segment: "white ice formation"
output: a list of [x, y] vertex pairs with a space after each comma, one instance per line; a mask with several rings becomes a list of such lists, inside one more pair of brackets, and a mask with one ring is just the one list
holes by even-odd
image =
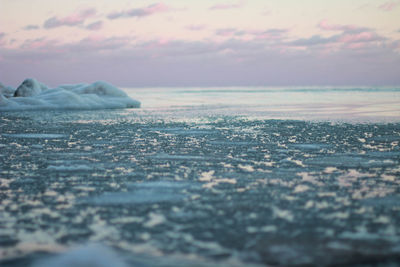
[[50, 89], [45, 85], [34, 79], [26, 79], [16, 90], [10, 87], [7, 87], [0, 83], [0, 111], [28, 110], [79, 109], [84, 109], [88, 110], [95, 109], [140, 108], [140, 102], [131, 98], [123, 91], [105, 82], [100, 81], [88, 84], [63, 85]]

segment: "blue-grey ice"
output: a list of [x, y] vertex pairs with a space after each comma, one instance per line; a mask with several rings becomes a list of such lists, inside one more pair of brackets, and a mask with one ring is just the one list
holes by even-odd
[[89, 84], [61, 85], [52, 89], [32, 78], [26, 80], [12, 93], [12, 88], [2, 86], [0, 89], [0, 111], [42, 110], [83, 110], [106, 109], [139, 108], [140, 102], [131, 98], [123, 91], [105, 82], [99, 81]]

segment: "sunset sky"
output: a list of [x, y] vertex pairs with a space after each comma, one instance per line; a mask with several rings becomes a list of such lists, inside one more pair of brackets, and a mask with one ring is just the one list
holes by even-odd
[[154, 2], [147, 0], [71, 0], [65, 1], [43, 0], [0, 0], [0, 80], [3, 84], [16, 86], [29, 76], [52, 86], [63, 83], [91, 82], [97, 80], [104, 80], [120, 86], [255, 86], [322, 85], [400, 85], [400, 0], [337, 0], [333, 1], [311, 0], [285, 0], [277, 1], [255, 0], [198, 1], [178, 0]]

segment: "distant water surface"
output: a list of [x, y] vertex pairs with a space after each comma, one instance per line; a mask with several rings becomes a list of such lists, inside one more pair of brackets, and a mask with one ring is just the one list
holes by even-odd
[[143, 104], [143, 110], [172, 112], [176, 115], [197, 116], [210, 114], [229, 115], [243, 115], [253, 118], [278, 119], [323, 120], [357, 122], [394, 122], [400, 120], [400, 88], [395, 87], [369, 88], [365, 87], [351, 88], [313, 87], [305, 88], [301, 87], [285, 88], [263, 87], [210, 87], [208, 88], [145, 88], [125, 89], [131, 97], [139, 97]]

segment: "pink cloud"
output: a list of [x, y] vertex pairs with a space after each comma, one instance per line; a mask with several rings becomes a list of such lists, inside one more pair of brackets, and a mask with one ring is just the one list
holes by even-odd
[[[343, 44], [333, 40], [325, 45], [336, 44], [328, 52], [323, 45], [309, 50], [293, 48], [289, 43], [281, 42], [282, 46], [270, 46], [268, 42], [258, 40], [248, 41], [230, 39], [224, 42], [202, 41], [170, 41], [158, 40], [142, 42], [124, 37], [110, 38], [99, 36], [92, 37], [68, 44], [50, 42], [49, 40], [32, 40], [32, 49], [0, 49], [3, 59], [0, 63], [0, 69], [4, 70], [1, 74], [5, 78], [4, 82], [11, 84], [23, 77], [37, 77], [47, 83], [54, 84], [103, 79], [119, 85], [134, 86], [195, 86], [208, 85], [212, 86], [227, 85], [287, 85], [290, 75], [290, 85], [315, 84], [337, 84], [341, 85], [358, 84], [399, 84], [398, 66], [400, 55], [393, 50], [399, 47], [399, 43], [394, 44], [378, 45], [374, 43], [357, 43]], [[326, 42], [322, 38], [314, 38], [314, 42]], [[365, 64], [365, 58], [370, 59], [372, 64]], [[359, 39], [372, 39], [366, 36]], [[27, 61], [35, 63], [26, 65]], [[110, 65], [114, 67], [110, 73]], [[87, 69], [92, 71], [81, 71]]]
[[390, 11], [397, 7], [400, 3], [399, 1], [395, 2], [391, 1], [392, 2], [387, 2], [379, 6], [379, 9], [386, 11]]
[[35, 39], [27, 39], [21, 46], [22, 49], [25, 50], [38, 50], [43, 49], [45, 50], [52, 49], [58, 45], [59, 45], [59, 41], [57, 40], [51, 40], [44, 38], [37, 38]]
[[217, 29], [215, 32], [216, 35], [227, 37], [237, 36], [244, 37], [241, 39], [251, 40], [252, 38], [257, 39], [281, 39], [285, 36], [284, 35], [288, 33], [288, 29], [278, 29], [256, 30], [241, 30], [233, 28], [224, 28], [220, 29]]
[[0, 32], [0, 46], [4, 45], [5, 43], [4, 38], [6, 34], [4, 32]]
[[241, 2], [234, 4], [227, 3], [223, 4], [218, 4], [210, 7], [209, 10], [220, 10], [233, 9], [242, 7], [244, 4], [244, 3], [242, 0]]
[[352, 43], [347, 46], [347, 47], [351, 49], [361, 49], [366, 47], [366, 44], [364, 43]]
[[[366, 43], [385, 41], [386, 39], [373, 32], [362, 32], [358, 33], [345, 33], [328, 37], [322, 37], [318, 35], [315, 35], [309, 38], [304, 38], [293, 41], [288, 44], [296, 47], [305, 47], [318, 46], [325, 45], [323, 46], [338, 45], [342, 44], [348, 46], [348, 48], [350, 44], [362, 44], [360, 43], [368, 44]], [[357, 46], [360, 47], [361, 45]]]
[[97, 21], [95, 22], [94, 22], [86, 26], [86, 29], [94, 31], [100, 30], [103, 26], [103, 22], [101, 21]]
[[258, 32], [255, 33], [255, 37], [258, 39], [282, 39], [289, 31], [286, 29], [269, 29], [264, 31]]
[[[374, 30], [367, 28], [353, 25], [331, 24], [326, 20], [322, 20], [317, 26], [321, 29], [327, 31], [341, 31], [341, 34], [336, 35], [326, 38], [318, 36], [314, 36], [313, 38], [296, 41], [298, 43], [311, 44], [312, 42], [313, 45], [318, 44], [341, 43], [348, 44], [372, 42], [385, 40], [385, 38], [377, 34]], [[357, 47], [361, 47], [361, 45], [357, 46]], [[356, 47], [355, 45], [351, 47]]]
[[341, 36], [338, 40], [339, 42], [348, 43], [358, 43], [367, 42], [378, 41], [383, 40], [383, 38], [374, 33], [370, 32], [360, 32], [362, 33], [354, 34], [345, 34]]
[[388, 39], [379, 35], [374, 31], [362, 28], [358, 28], [350, 30], [346, 25], [332, 25], [329, 30], [348, 30], [341, 33], [333, 35], [328, 37], [324, 37], [319, 35], [315, 35], [309, 38], [303, 38], [292, 41], [288, 43], [289, 46], [298, 47], [302, 48], [307, 49], [311, 47], [323, 47], [334, 50], [339, 49], [347, 48], [354, 49], [364, 48], [368, 46], [373, 47], [377, 45], [380, 45]]
[[361, 30], [364, 29], [353, 25], [349, 25], [333, 24], [328, 23], [328, 21], [326, 20], [322, 20], [318, 25], [319, 28], [323, 30], [330, 31], [352, 31]]
[[93, 8], [88, 8], [90, 9], [85, 9], [73, 14], [66, 17], [60, 17], [62, 18], [56, 17], [52, 17], [48, 19], [44, 22], [44, 28], [48, 29], [53, 28], [64, 26], [77, 26], [83, 24], [86, 19], [91, 17], [95, 15], [97, 11]]
[[136, 8], [125, 11], [115, 12], [109, 14], [108, 17], [110, 19], [115, 19], [125, 17], [137, 17], [139, 18], [148, 16], [153, 15], [157, 13], [168, 12], [171, 8], [166, 5], [162, 3], [156, 3], [146, 7], [140, 8]]
[[34, 30], [39, 29], [39, 26], [35, 25], [28, 25], [26, 26], [22, 29], [30, 31], [28, 30]]
[[193, 25], [189, 25], [185, 28], [192, 31], [200, 31], [205, 29], [206, 27], [205, 25], [199, 24], [191, 24]]
[[94, 35], [83, 39], [77, 43], [63, 45], [63, 48], [70, 51], [70, 52], [83, 53], [94, 51], [99, 51], [112, 50], [121, 49], [127, 46], [132, 42], [133, 38], [129, 37], [103, 37], [105, 36]]
[[288, 43], [288, 45], [296, 47], [307, 47], [324, 45], [328, 45], [336, 43], [337, 41], [338, 36], [334, 36], [325, 38], [326, 37], [322, 37], [319, 35], [315, 35], [309, 38], [301, 38]]

